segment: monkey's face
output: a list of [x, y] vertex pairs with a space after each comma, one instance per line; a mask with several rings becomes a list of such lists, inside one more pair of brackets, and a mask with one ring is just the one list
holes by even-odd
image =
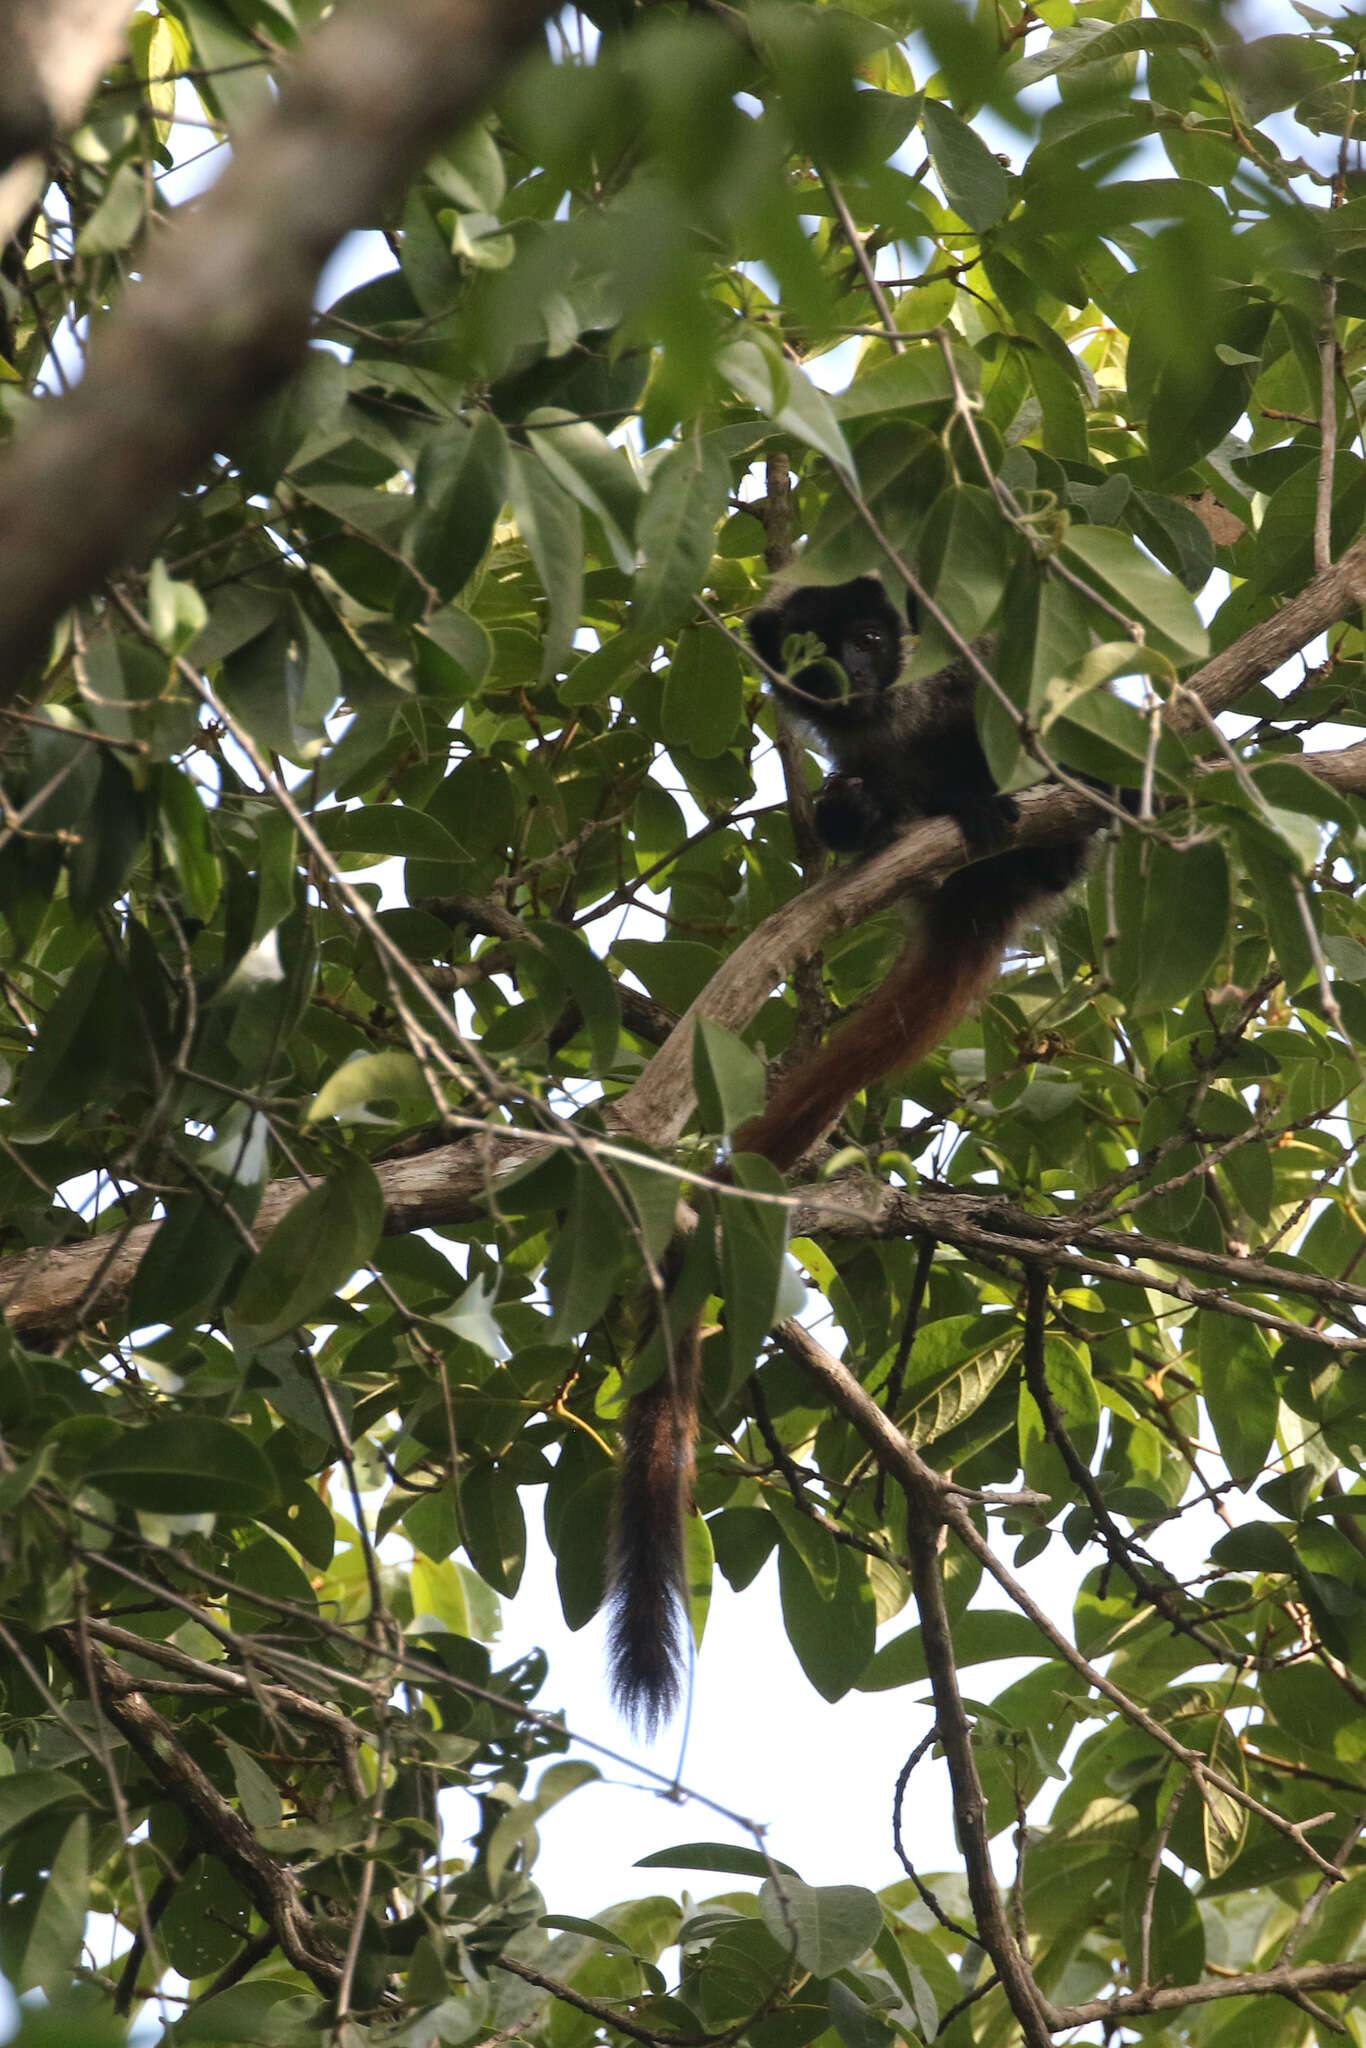
[[788, 692], [819, 728], [826, 718], [841, 724], [868, 719], [882, 694], [898, 679], [902, 663], [901, 621], [877, 578], [864, 576], [838, 586], [803, 586], [751, 616], [749, 630], [753, 645], [775, 674], [775, 686]]
[[839, 657], [848, 679], [851, 694], [875, 694], [888, 688], [895, 680], [901, 665], [900, 633], [880, 618], [865, 618], [851, 623], [843, 637]]
[[824, 637], [828, 657], [799, 667], [791, 679], [794, 688], [806, 697], [823, 703], [875, 697], [895, 682], [901, 664], [900, 635], [892, 623], [871, 617], [851, 620], [835, 635]]

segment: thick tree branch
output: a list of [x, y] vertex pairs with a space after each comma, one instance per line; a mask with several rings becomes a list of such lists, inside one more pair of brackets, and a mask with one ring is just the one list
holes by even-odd
[[1120, 2026], [1129, 2018], [1237, 1997], [1303, 1994], [1310, 1991], [1351, 1991], [1366, 1982], [1366, 1961], [1344, 1960], [1303, 1965], [1298, 1968], [1240, 1972], [1183, 1986], [1164, 1985], [1144, 1991], [1057, 2008], [1052, 2013], [1053, 2026], [1059, 2031], [1097, 2024]]
[[[912, 827], [893, 845], [861, 866], [843, 869], [775, 911], [726, 960], [642, 1076], [609, 1110], [612, 1121], [643, 1141], [665, 1147], [676, 1139], [692, 1113], [691, 1035], [697, 1017], [708, 1014], [739, 1032], [795, 966], [834, 936], [903, 898], [916, 883], [937, 878], [963, 863], [967, 847], [949, 819], [934, 819]], [[69, 1246], [25, 1252], [0, 1260], [0, 1310], [19, 1336], [40, 1345], [117, 1310], [159, 1225], [144, 1224]], [[387, 1235], [463, 1222], [479, 1211], [501, 1173], [528, 1162], [543, 1138], [481, 1126], [477, 1136], [379, 1164]], [[929, 1231], [970, 1249], [1014, 1252], [1013, 1220], [1003, 1242], [963, 1197], [909, 1196], [897, 1190], [857, 1181], [811, 1192], [816, 1211], [798, 1210], [799, 1231]], [[1049, 1230], [1055, 1262], [1091, 1272], [1102, 1270], [1098, 1259], [1067, 1247], [1102, 1243], [1113, 1258], [1146, 1256], [1255, 1285], [1255, 1267], [1120, 1232], [1071, 1236], [1066, 1219], [1029, 1218], [1034, 1241]], [[1032, 844], [1071, 834], [1097, 820], [1094, 810], [1075, 792], [1042, 786], [1022, 795], [1015, 843]], [[1339, 790], [1366, 795], [1366, 742], [1345, 749], [1298, 757], [1299, 764]], [[297, 1179], [280, 1179], [266, 1191], [255, 1225], [261, 1239], [306, 1190]], [[1276, 1286], [1308, 1293], [1305, 1277], [1275, 1268]], [[1312, 1297], [1358, 1305], [1352, 1288]], [[1168, 1290], [1188, 1300], [1197, 1294], [1183, 1282], [1168, 1282]], [[1006, 1216], [1003, 1204], [986, 1197], [992, 1219]], [[1265, 1322], [1265, 1310], [1234, 1310]], [[1339, 1284], [1320, 1278], [1315, 1286], [1329, 1291]]]
[[176, 494], [304, 359], [315, 288], [323, 262], [347, 232], [373, 223], [438, 142], [475, 113], [517, 56], [533, 45], [549, 8], [546, 0], [389, 0], [389, 4], [340, 9], [310, 41], [278, 103], [206, 198], [183, 211], [114, 316], [96, 336], [86, 377], [71, 395], [47, 401], [0, 467], [0, 704], [13, 701], [64, 611], [152, 541], [174, 508]]
[[[1366, 537], [1355, 542], [1338, 561], [1317, 576], [1268, 619], [1248, 629], [1191, 677], [1186, 687], [1198, 695], [1209, 711], [1217, 714], [1233, 705], [1246, 688], [1270, 675], [1330, 627], [1366, 606]], [[1201, 721], [1197, 713], [1178, 704], [1171, 721], [1179, 730], [1196, 731]]]
[[40, 196], [47, 173], [45, 154], [55, 137], [75, 124], [104, 69], [119, 48], [124, 24], [132, 10], [128, 0], [0, 0], [0, 239], [6, 243]]

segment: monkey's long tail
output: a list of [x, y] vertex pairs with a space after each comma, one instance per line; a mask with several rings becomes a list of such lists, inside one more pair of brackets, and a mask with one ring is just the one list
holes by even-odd
[[957, 874], [923, 904], [918, 924], [881, 985], [815, 1053], [780, 1079], [764, 1110], [735, 1135], [735, 1149], [760, 1154], [785, 1172], [830, 1129], [856, 1094], [889, 1074], [908, 1068], [936, 1047], [995, 980], [1023, 908], [990, 903], [984, 892], [953, 889]]
[[[809, 1060], [781, 1079], [765, 1110], [736, 1135], [736, 1149], [760, 1154], [785, 1171], [834, 1124], [857, 1092], [929, 1053], [992, 984], [1015, 929], [1068, 885], [1084, 861], [1085, 841], [1075, 847], [987, 860], [953, 874], [922, 904], [916, 929], [883, 983]], [[681, 1695], [686, 1665], [687, 1590], [683, 1547], [696, 1437], [700, 1346], [696, 1322], [676, 1345], [671, 1368], [632, 1400], [627, 1411], [611, 1548], [609, 1639], [613, 1697], [619, 1709], [648, 1735], [669, 1719]]]
[[685, 1518], [689, 1505], [697, 1424], [697, 1385], [700, 1363], [700, 1336], [695, 1320], [676, 1344], [670, 1365], [653, 1384], [632, 1398], [626, 1412], [610, 1549], [609, 1650], [612, 1697], [619, 1711], [649, 1738], [670, 1718], [680, 1698], [686, 1665], [684, 1630], [686, 1626]]

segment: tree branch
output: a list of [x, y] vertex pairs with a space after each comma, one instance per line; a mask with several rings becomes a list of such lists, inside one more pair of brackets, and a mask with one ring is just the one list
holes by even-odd
[[[920, 1512], [936, 1517], [1031, 1622], [1055, 1653], [1160, 1749], [1178, 1761], [1194, 1777], [1203, 1796], [1210, 1787], [1259, 1818], [1298, 1847], [1309, 1862], [1335, 1884], [1343, 1873], [1308, 1840], [1305, 1824], [1286, 1819], [1180, 1741], [1147, 1710], [1092, 1664], [1054, 1623], [982, 1537], [951, 1481], [931, 1467], [873, 1400], [852, 1372], [799, 1324], [790, 1320], [778, 1324], [774, 1333], [785, 1350], [817, 1381], [828, 1403], [845, 1416], [899, 1484], [914, 1491]], [[1002, 1959], [992, 1952], [992, 1960], [1000, 1967]]]
[[341, 9], [311, 38], [278, 102], [208, 195], [181, 214], [112, 318], [96, 335], [86, 376], [70, 395], [46, 401], [0, 468], [0, 704], [14, 701], [65, 609], [155, 540], [184, 486], [304, 359], [316, 285], [323, 262], [347, 232], [372, 224], [439, 142], [476, 112], [514, 61], [539, 35], [548, 0], [390, 0], [390, 4]]
[[138, 1692], [136, 1682], [92, 1642], [82, 1646], [75, 1628], [61, 1627], [50, 1630], [45, 1638], [77, 1681], [83, 1683], [87, 1667], [93, 1671], [101, 1711], [127, 1742], [167, 1798], [184, 1813], [193, 1830], [226, 1866], [272, 1929], [285, 1956], [327, 1996], [335, 1992], [340, 1976], [340, 1961], [319, 1945], [293, 1873], [260, 1848], [252, 1830], [185, 1749], [174, 1727]]
[[0, 47], [5, 55], [0, 71], [0, 245], [8, 241], [42, 193], [47, 174], [46, 152], [58, 134], [74, 125], [105, 68], [118, 50], [125, 22], [132, 11], [129, 0], [0, 0]]
[[[637, 1082], [607, 1108], [610, 1121], [647, 1143], [665, 1147], [676, 1140], [692, 1111], [691, 1040], [697, 1017], [707, 1015], [740, 1032], [802, 957], [906, 895], [915, 884], [939, 878], [964, 863], [967, 847], [953, 822], [939, 817], [916, 825], [867, 863], [841, 870], [771, 913], [728, 957]], [[159, 1224], [139, 1225], [72, 1245], [19, 1253], [0, 1260], [0, 1311], [24, 1340], [42, 1345], [118, 1309]], [[480, 1124], [474, 1136], [376, 1166], [385, 1199], [385, 1234], [463, 1222], [479, 1212], [501, 1173], [529, 1163], [544, 1136]], [[812, 1192], [819, 1214], [800, 1207], [794, 1220], [799, 1230], [903, 1229], [939, 1232], [968, 1248], [962, 1232], [970, 1227], [983, 1247], [1013, 1254], [1017, 1245], [992, 1241], [981, 1217], [962, 1206], [964, 1197], [912, 1197], [861, 1181]], [[1023, 793], [1013, 843], [1026, 845], [1074, 835], [1097, 818], [1085, 799], [1066, 789], [1040, 787]], [[1252, 1283], [1256, 1264], [1218, 1258], [1124, 1232], [1103, 1240], [1116, 1256], [1149, 1256]], [[1300, 765], [1340, 791], [1366, 794], [1366, 741], [1345, 749], [1297, 757]], [[307, 1190], [299, 1180], [281, 1178], [265, 1191], [255, 1226], [261, 1240]], [[1092, 1272], [1099, 1268], [1064, 1246], [1095, 1241], [1093, 1232], [1070, 1238], [1066, 1219], [1028, 1218], [1031, 1231], [1054, 1230], [1054, 1258]], [[1307, 1277], [1275, 1267], [1275, 1286], [1308, 1293]], [[1333, 1299], [1357, 1302], [1358, 1293], [1322, 1277], [1319, 1289], [1343, 1288]], [[896, 1222], [887, 1209], [869, 1209], [873, 1202], [899, 1204]], [[1193, 1299], [1185, 1283], [1168, 1283], [1168, 1290]], [[1009, 1207], [984, 1197], [997, 1218]], [[1249, 1308], [1242, 1313], [1265, 1322], [1266, 1312]]]

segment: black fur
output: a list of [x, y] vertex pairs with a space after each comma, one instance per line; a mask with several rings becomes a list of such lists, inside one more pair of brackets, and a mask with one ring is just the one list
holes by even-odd
[[[816, 799], [816, 826], [826, 844], [841, 854], [870, 851], [917, 818], [951, 815], [980, 859], [942, 884], [940, 910], [965, 916], [974, 927], [1011, 926], [1072, 885], [1084, 868], [1088, 839], [1047, 847], [1003, 850], [1018, 811], [1013, 799], [996, 790], [974, 720], [975, 676], [961, 657], [930, 677], [902, 684], [902, 624], [879, 579], [867, 575], [837, 586], [798, 586], [750, 617], [750, 638], [771, 671], [770, 684], [812, 732], [835, 766]], [[782, 671], [782, 646], [795, 635], [816, 636], [849, 680], [843, 694], [826, 664], [810, 664], [789, 679]], [[995, 649], [989, 639], [976, 650], [988, 660]]]

